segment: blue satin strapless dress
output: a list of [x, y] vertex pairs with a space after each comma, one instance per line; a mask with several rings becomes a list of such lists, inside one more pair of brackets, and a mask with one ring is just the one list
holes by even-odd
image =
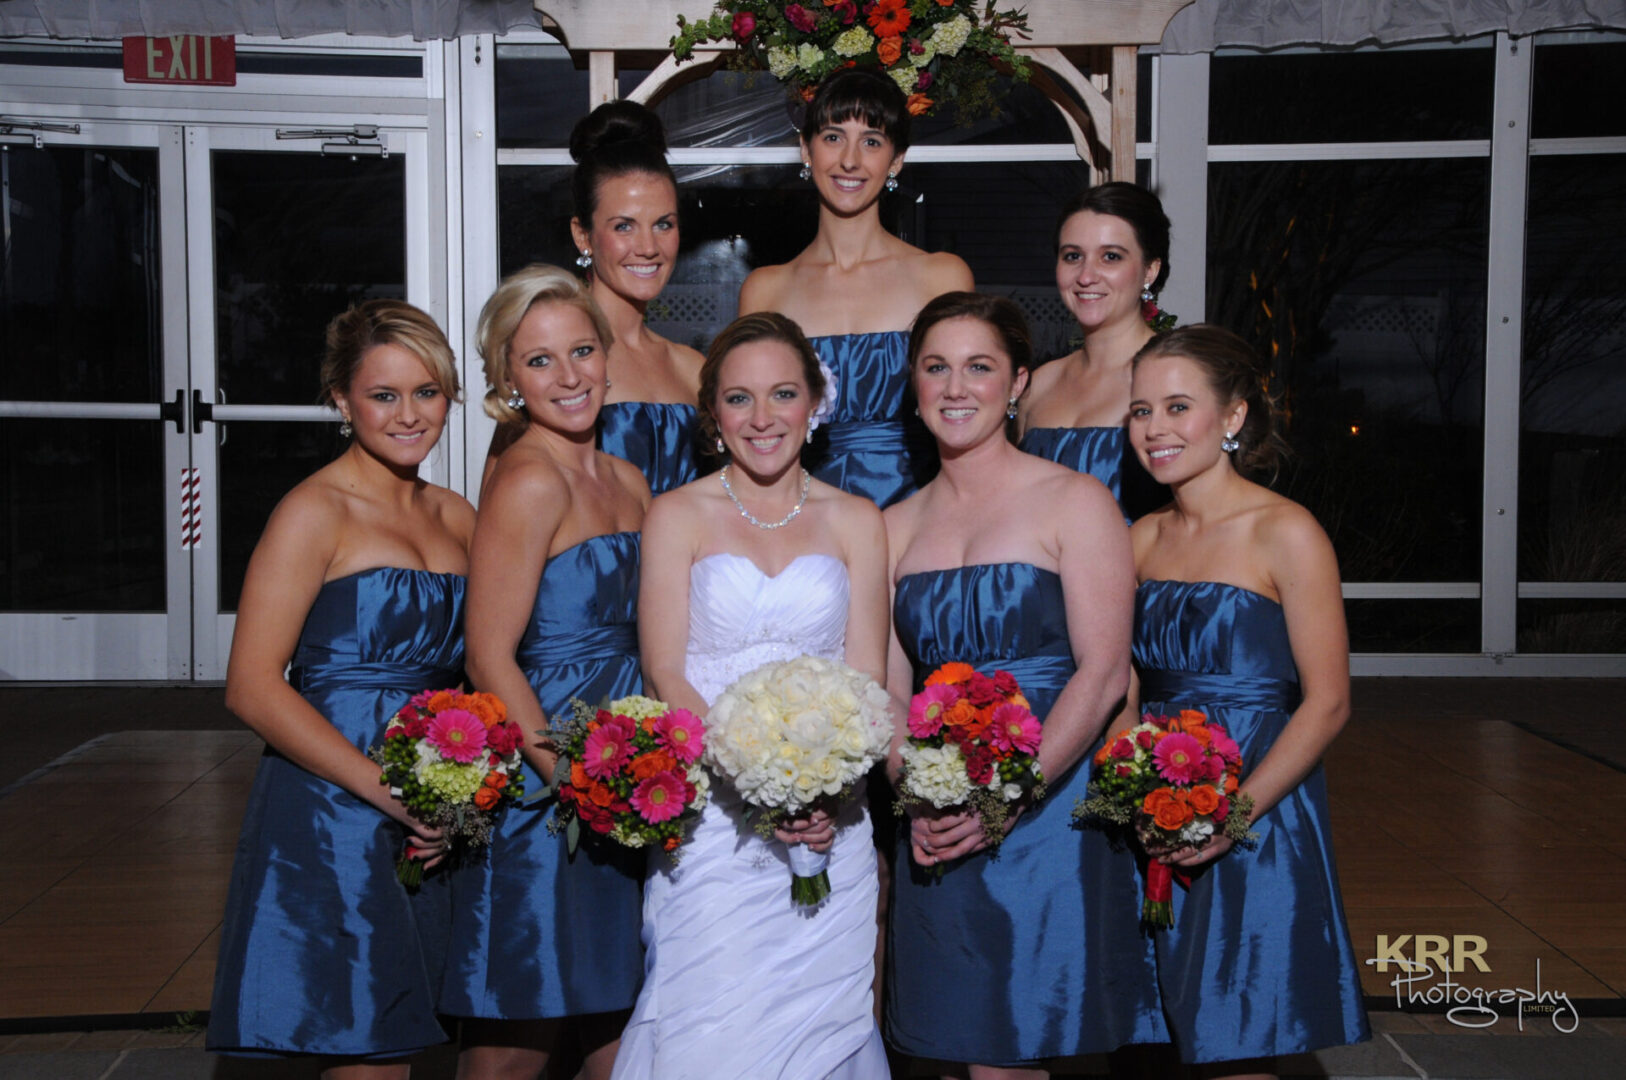
[[[1188, 890], [1176, 885], [1173, 896], [1174, 927], [1156, 935], [1159, 979], [1172, 1036], [1185, 1062], [1206, 1062], [1286, 1054], [1360, 1041], [1370, 1036], [1361, 1000], [1357, 963], [1344, 915], [1333, 857], [1325, 777], [1319, 764], [1298, 787], [1253, 824], [1261, 839], [1254, 847], [1236, 847], [1194, 876]], [[1210, 582], [1147, 581], [1138, 589], [1134, 641], [1143, 709], [1158, 714], [1196, 708], [1224, 727], [1242, 749], [1245, 778], [1284, 730], [1300, 696], [1285, 620], [1277, 602], [1236, 586]]]
[[[385, 1057], [405, 1054], [447, 1040], [434, 1014], [450, 919], [446, 873], [431, 871], [414, 894], [396, 882], [395, 865], [405, 846], [406, 830], [372, 806], [266, 748], [250, 794], [234, 863], [221, 939], [207, 1040], [209, 1050], [260, 1055], [271, 1053]], [[326, 582], [318, 592], [299, 638], [288, 679], [295, 689], [361, 752], [377, 745], [391, 716], [419, 690], [455, 687], [462, 679], [464, 578], [459, 575], [380, 567]]]
[[[487, 856], [452, 873], [452, 934], [440, 1009], [449, 1015], [493, 1019], [540, 1019], [631, 1009], [644, 970], [640, 941], [643, 856], [584, 836], [573, 857], [567, 854], [565, 836], [548, 830], [554, 803], [539, 799], [546, 787], [529, 763], [523, 768], [527, 805], [509, 810], [500, 821]], [[639, 578], [639, 534], [625, 532], [595, 536], [552, 557], [543, 569], [530, 623], [517, 648], [517, 658], [550, 722], [567, 712], [570, 697], [592, 704], [642, 692], [636, 633], [636, 600]]]
[[[1113, 849], [1103, 833], [1073, 828], [1070, 812], [1087, 785], [1087, 769], [1050, 778], [1047, 798], [1023, 814], [994, 857], [982, 852], [949, 865], [939, 879], [913, 863], [905, 834], [895, 847], [893, 899], [889, 919], [888, 1037], [897, 1048], [917, 1056], [992, 1065], [1015, 1065], [1055, 1057], [1110, 1051], [1126, 1043], [1167, 1041], [1155, 987], [1150, 943], [1139, 933], [1140, 893], [1131, 852]], [[1074, 671], [1060, 576], [1023, 563], [999, 563], [908, 575], [897, 583], [894, 623], [919, 685], [932, 670], [947, 661], [963, 661], [988, 674], [999, 668], [1013, 674], [1041, 722]]]
[[619, 402], [602, 406], [599, 422], [600, 449], [637, 466], [644, 475], [653, 494], [657, 495], [692, 481], [699, 475], [700, 448], [696, 407], [686, 404], [639, 402]]
[[1168, 489], [1153, 480], [1140, 464], [1129, 444], [1126, 428], [1092, 426], [1077, 428], [1032, 428], [1021, 439], [1020, 450], [1067, 466], [1075, 471], [1093, 476], [1107, 486], [1117, 500], [1127, 519], [1131, 521], [1169, 502]]
[[810, 338], [813, 348], [838, 377], [837, 398], [833, 416], [817, 430], [806, 457], [811, 474], [847, 492], [864, 496], [884, 508], [908, 496], [932, 477], [938, 468], [934, 441], [912, 410], [907, 363], [908, 332], [892, 331]]

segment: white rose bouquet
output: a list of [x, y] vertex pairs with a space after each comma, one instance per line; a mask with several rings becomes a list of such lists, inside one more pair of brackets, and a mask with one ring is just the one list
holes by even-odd
[[[755, 829], [766, 838], [785, 820], [807, 814], [821, 804], [839, 803], [888, 751], [893, 732], [888, 695], [873, 679], [837, 661], [805, 656], [788, 661], [767, 664], [743, 676], [717, 698], [706, 720], [705, 764], [733, 786], [755, 812]], [[793, 901], [814, 906], [829, 894], [828, 855], [796, 844], [789, 849]]]

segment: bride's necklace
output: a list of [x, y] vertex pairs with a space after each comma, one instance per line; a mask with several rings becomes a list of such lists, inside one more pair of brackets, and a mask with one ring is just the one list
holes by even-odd
[[804, 467], [801, 471], [801, 480], [799, 498], [795, 505], [785, 517], [776, 522], [763, 522], [750, 513], [735, 493], [730, 483], [729, 472], [731, 466], [725, 465], [719, 472], [722, 487], [743, 518], [758, 529], [769, 530], [778, 529], [788, 524], [800, 514], [805, 504], [809, 492], [811, 477]]

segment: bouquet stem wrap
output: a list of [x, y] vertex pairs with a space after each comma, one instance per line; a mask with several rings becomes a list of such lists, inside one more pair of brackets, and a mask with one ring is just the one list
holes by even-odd
[[1149, 926], [1157, 928], [1172, 928], [1172, 899], [1174, 882], [1178, 880], [1182, 887], [1189, 886], [1191, 878], [1186, 874], [1177, 872], [1167, 864], [1157, 859], [1150, 859], [1148, 863], [1142, 915], [1142, 921]]
[[787, 853], [793, 876], [791, 890], [793, 899], [798, 905], [815, 906], [830, 894], [831, 888], [827, 871], [830, 860], [829, 852], [817, 852], [802, 844], [788, 846]]

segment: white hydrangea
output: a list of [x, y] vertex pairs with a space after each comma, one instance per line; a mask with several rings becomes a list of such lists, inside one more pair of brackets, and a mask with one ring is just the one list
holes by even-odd
[[926, 801], [939, 809], [960, 805], [968, 799], [972, 791], [963, 756], [957, 746], [949, 742], [939, 747], [918, 746], [906, 740], [901, 749], [902, 763], [907, 771], [910, 794]]
[[796, 56], [797, 64], [804, 70], [811, 70], [820, 62], [825, 59], [825, 53], [820, 47], [810, 42], [804, 42], [798, 46]]
[[937, 48], [929, 37], [926, 41], [922, 42], [922, 51], [911, 55], [910, 60], [911, 65], [917, 69], [927, 67], [937, 54]]
[[783, 46], [775, 46], [768, 49], [767, 56], [769, 69], [775, 78], [783, 80], [789, 76], [797, 67], [797, 52], [793, 49]]
[[1194, 846], [1201, 846], [1210, 838], [1214, 831], [1214, 823], [1210, 820], [1199, 817], [1188, 823], [1180, 832], [1180, 838], [1182, 842]]
[[963, 14], [939, 24], [927, 40], [927, 45], [946, 56], [955, 56], [965, 44], [973, 27], [971, 21]]
[[919, 74], [914, 68], [900, 65], [888, 70], [886, 74], [896, 83], [905, 94], [912, 93]]
[[606, 708], [611, 714], [626, 716], [636, 721], [641, 721], [664, 715], [671, 709], [665, 703], [642, 695], [633, 695], [610, 701]]
[[874, 47], [874, 37], [866, 28], [856, 25], [836, 37], [830, 46], [838, 56], [853, 57], [865, 54]]

